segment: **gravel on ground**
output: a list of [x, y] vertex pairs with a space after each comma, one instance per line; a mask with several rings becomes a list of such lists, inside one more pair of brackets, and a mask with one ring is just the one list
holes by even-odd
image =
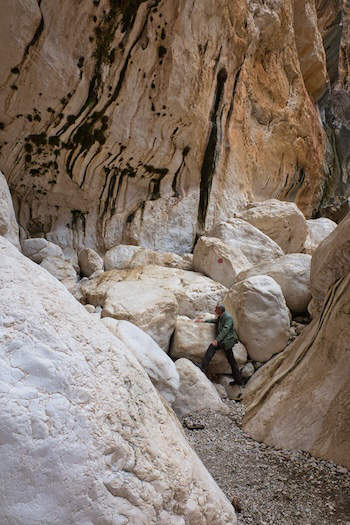
[[255, 441], [244, 432], [241, 426], [245, 408], [242, 403], [226, 400], [226, 404], [230, 407], [231, 413], [227, 416], [218, 414], [208, 410], [187, 416], [182, 419], [185, 433], [189, 442], [197, 453], [208, 470], [236, 509], [238, 525], [350, 525], [350, 472], [345, 468], [334, 463], [313, 457], [309, 454], [300, 450], [279, 450]]

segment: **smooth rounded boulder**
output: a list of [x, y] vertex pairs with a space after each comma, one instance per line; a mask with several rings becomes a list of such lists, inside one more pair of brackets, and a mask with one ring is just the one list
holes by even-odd
[[97, 524], [163, 525], [193, 523], [200, 525], [232, 525], [236, 523], [234, 509], [188, 444], [176, 417], [159, 395], [132, 352], [79, 304], [56, 279], [24, 256], [6, 240], [0, 237], [0, 317], [1, 321], [0, 340], [0, 429], [0, 474], [1, 496], [0, 520], [2, 524], [30, 525]]
[[[209, 345], [215, 338], [215, 325], [211, 323], [199, 323], [187, 318], [179, 316], [177, 319], [175, 331], [171, 347], [171, 357], [175, 359], [186, 358], [198, 363], [200, 363]], [[231, 374], [231, 368], [226, 358], [224, 351], [218, 350], [210, 362], [208, 368], [208, 372], [212, 374]], [[234, 357], [239, 365], [244, 365], [247, 361], [247, 352], [242, 343], [237, 343], [233, 348]]]
[[267, 275], [274, 279], [280, 286], [288, 308], [294, 313], [300, 313], [305, 312], [311, 299], [310, 282], [310, 278], [311, 256], [306, 254], [288, 254], [272, 261], [254, 266], [248, 270], [240, 273], [236, 278], [236, 282], [257, 275]]
[[82, 275], [89, 277], [96, 272], [102, 271], [104, 269], [104, 265], [103, 260], [97, 252], [90, 248], [84, 248], [79, 251], [78, 258], [79, 265]]
[[224, 304], [235, 320], [235, 326], [240, 339], [246, 348], [250, 359], [262, 362], [269, 360], [273, 355], [282, 351], [288, 343], [290, 322], [290, 315], [281, 288], [271, 277], [258, 275], [248, 278], [234, 285], [225, 296]]
[[193, 258], [193, 262], [195, 270], [201, 272], [229, 288], [234, 282], [239, 273], [262, 261], [269, 261], [274, 259], [283, 255], [281, 248], [272, 240], [246, 221], [239, 219], [231, 219], [230, 222], [222, 222], [215, 226], [208, 234], [208, 236], [202, 236], [197, 242], [194, 251]]
[[33, 261], [39, 264], [47, 257], [59, 257], [63, 259], [64, 257], [63, 251], [60, 246], [49, 241], [44, 238], [30, 238], [22, 241], [22, 253]]
[[270, 199], [260, 202], [250, 203], [246, 209], [235, 214], [236, 216], [249, 222], [276, 242], [282, 249], [286, 253], [297, 253], [302, 251], [308, 232], [306, 221], [304, 216], [295, 203], [282, 201], [275, 199]]
[[337, 226], [337, 223], [327, 218], [323, 217], [316, 219], [310, 219], [306, 221], [308, 229], [308, 233], [304, 245], [303, 252], [307, 254], [312, 255], [315, 251], [321, 242], [332, 233]]
[[101, 319], [102, 323], [120, 340], [124, 343], [127, 348], [131, 350], [140, 364], [145, 370], [154, 385], [163, 397], [171, 404], [174, 402], [179, 386], [179, 375], [174, 362], [169, 357], [149, 335], [135, 325], [127, 321], [113, 319], [113, 318], [106, 317]]
[[190, 361], [184, 358], [176, 360], [176, 366], [180, 379], [180, 386], [178, 390], [176, 399], [173, 404], [173, 408], [176, 413], [180, 417], [206, 409], [210, 409], [221, 414], [226, 414], [231, 413], [229, 409], [223, 402], [215, 387], [202, 371]]

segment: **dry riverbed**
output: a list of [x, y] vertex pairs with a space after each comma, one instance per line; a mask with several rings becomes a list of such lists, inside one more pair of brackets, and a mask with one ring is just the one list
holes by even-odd
[[[185, 432], [189, 441], [211, 474], [228, 498], [235, 506], [239, 525], [350, 525], [350, 471], [331, 462], [317, 459], [302, 451], [278, 450], [255, 441], [242, 431], [241, 424], [244, 411], [243, 404], [232, 401], [226, 401], [232, 412], [228, 417], [206, 410], [183, 419]], [[190, 429], [191, 426], [205, 428]]]

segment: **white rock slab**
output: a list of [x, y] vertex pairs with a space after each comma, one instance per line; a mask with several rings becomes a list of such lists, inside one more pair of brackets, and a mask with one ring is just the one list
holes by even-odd
[[84, 248], [78, 252], [78, 260], [81, 272], [85, 276], [89, 277], [93, 274], [98, 271], [103, 271], [104, 267], [103, 260], [97, 252], [90, 248]]
[[257, 275], [267, 275], [273, 278], [280, 286], [288, 307], [292, 312], [299, 313], [305, 312], [311, 299], [310, 278], [311, 256], [306, 254], [288, 254], [267, 263], [262, 263], [255, 266], [246, 271], [240, 273], [236, 278], [236, 282]]
[[246, 210], [241, 211], [235, 215], [247, 221], [263, 232], [277, 243], [285, 253], [297, 253], [302, 251], [308, 232], [305, 217], [299, 209], [294, 203], [272, 199], [261, 202], [250, 203]]
[[207, 236], [200, 237], [195, 247], [193, 262], [195, 270], [201, 272], [229, 288], [234, 282], [239, 273], [262, 261], [269, 261], [274, 259], [283, 255], [281, 248], [272, 240], [246, 221], [239, 219], [231, 219], [230, 222], [221, 222], [210, 231]]
[[104, 257], [105, 268], [106, 270], [119, 269], [124, 269], [142, 267], [148, 265], [154, 265], [191, 270], [192, 268], [192, 258], [187, 256], [182, 256], [169, 252], [160, 252], [139, 246], [127, 245], [120, 244], [107, 251]]
[[312, 255], [322, 241], [337, 227], [337, 223], [327, 218], [322, 218], [314, 219], [310, 219], [306, 221], [308, 229], [307, 239], [305, 240], [303, 252], [307, 254]]
[[[171, 349], [171, 355], [174, 359], [185, 358], [189, 359], [197, 363], [200, 363], [210, 343], [215, 337], [215, 325], [207, 323], [198, 323], [192, 320], [179, 316], [176, 323], [176, 327]], [[224, 351], [218, 350], [215, 354], [208, 367], [208, 371], [213, 374], [231, 374], [231, 368], [226, 358]], [[238, 343], [233, 347], [234, 356], [238, 364], [243, 366], [247, 361], [247, 352], [242, 343]]]
[[169, 408], [165, 407], [148, 377], [132, 354], [98, 321], [79, 305], [56, 279], [22, 255], [5, 239], [0, 238], [0, 390], [0, 443], [1, 522], [19, 525], [69, 525], [98, 524], [161, 525], [195, 523], [199, 525], [231, 525], [237, 523], [233, 508], [187, 443], [176, 419]]
[[8, 186], [6, 179], [2, 172], [0, 170], [0, 235], [8, 239], [16, 248], [21, 249], [19, 239], [19, 229], [13, 206], [12, 199]]
[[235, 326], [240, 339], [245, 346], [250, 358], [257, 361], [264, 362], [270, 359], [272, 355], [282, 351], [288, 343], [290, 322], [289, 311], [279, 285], [270, 276], [253, 276], [234, 285], [225, 297], [224, 304], [235, 320]]
[[179, 386], [179, 376], [175, 364], [169, 357], [149, 335], [135, 325], [127, 321], [118, 320], [108, 317], [102, 319], [103, 324], [131, 350], [140, 364], [145, 370], [154, 385], [164, 398], [171, 404], [174, 402]]
[[43, 238], [30, 238], [22, 241], [22, 253], [29, 258], [35, 262], [39, 264], [47, 257], [59, 257], [63, 259], [64, 255], [61, 247]]
[[227, 414], [231, 411], [222, 401], [214, 385], [210, 382], [206, 376], [200, 369], [187, 359], [181, 358], [176, 361], [176, 365], [180, 378], [180, 386], [173, 407], [178, 416], [180, 417], [206, 409], [210, 409], [221, 414]]

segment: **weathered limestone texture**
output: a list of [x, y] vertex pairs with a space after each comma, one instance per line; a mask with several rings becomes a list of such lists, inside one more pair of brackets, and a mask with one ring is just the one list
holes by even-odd
[[349, 414], [350, 392], [350, 362], [349, 357], [350, 323], [349, 311], [350, 305], [350, 273], [331, 286], [319, 317], [308, 326], [294, 343], [259, 370], [250, 381], [245, 393], [244, 401], [247, 407], [243, 428], [257, 440], [279, 448], [293, 448], [305, 450], [316, 456], [331, 460], [350, 468], [350, 425]]
[[248, 278], [235, 284], [229, 291], [225, 297], [224, 304], [235, 320], [235, 326], [240, 339], [246, 348], [250, 358], [257, 361], [264, 362], [271, 358], [273, 354], [281, 352], [288, 343], [290, 322], [289, 313], [281, 288], [272, 278], [266, 275], [256, 275]]
[[312, 312], [319, 312], [328, 290], [337, 280], [346, 276], [350, 271], [350, 212], [332, 233], [322, 242], [314, 253], [311, 263], [311, 275], [310, 273], [311, 285], [312, 303], [310, 305]]
[[144, 368], [155, 387], [170, 404], [174, 403], [179, 385], [179, 376], [174, 363], [169, 357], [157, 344], [150, 336], [133, 324], [127, 321], [119, 321], [113, 318], [105, 317], [101, 321], [117, 338], [123, 342], [128, 349], [130, 349], [141, 365]]
[[63, 286], [31, 261], [23, 256], [4, 238], [0, 238], [0, 333], [1, 345], [0, 388], [1, 464], [0, 475], [1, 493], [0, 524], [35, 525], [81, 525], [85, 523], [145, 525], [191, 525], [231, 525], [237, 522], [233, 508], [189, 446], [171, 409], [164, 405], [152, 384], [132, 353], [73, 299]]
[[14, 211], [13, 206], [11, 195], [8, 187], [7, 182], [4, 176], [0, 170], [0, 234], [8, 239], [15, 246], [20, 250], [19, 235], [19, 229]]
[[[0, 96], [0, 166], [9, 182], [20, 224], [30, 237], [42, 234], [62, 247], [90, 247], [101, 253], [119, 243], [142, 245], [151, 249], [181, 253], [191, 252], [197, 234], [228, 217], [247, 202], [275, 198], [294, 201], [307, 216], [317, 211], [323, 193], [325, 177], [324, 148], [325, 136], [314, 102], [324, 87], [324, 62], [312, 1], [300, 2], [301, 15], [292, 0], [216, 1], [158, 0], [75, 2], [61, 0], [59, 17], [51, 0], [40, 1], [3, 0], [0, 5], [0, 57], [2, 85]], [[308, 22], [308, 31], [300, 37], [295, 25]]]

